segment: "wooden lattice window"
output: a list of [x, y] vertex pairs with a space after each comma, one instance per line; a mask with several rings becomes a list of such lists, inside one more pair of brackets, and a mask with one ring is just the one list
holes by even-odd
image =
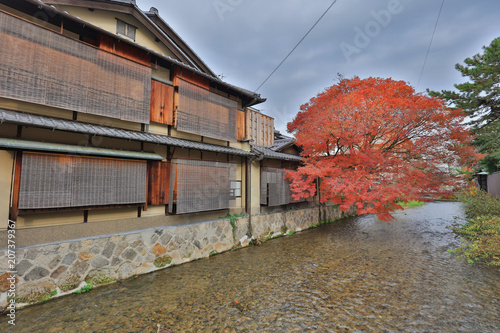
[[135, 41], [136, 37], [136, 32], [137, 28], [136, 27], [125, 22], [119, 19], [117, 19], [117, 34], [125, 36]]

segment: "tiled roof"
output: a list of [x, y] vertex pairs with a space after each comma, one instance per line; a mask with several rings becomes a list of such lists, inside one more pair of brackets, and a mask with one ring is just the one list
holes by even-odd
[[265, 158], [283, 160], [300, 162], [303, 158], [300, 156], [289, 154], [278, 152], [275, 151], [268, 148], [265, 148], [256, 146], [252, 146], [252, 152], [253, 150], [256, 154], [261, 155]]
[[278, 151], [294, 143], [294, 139], [292, 138], [287, 138], [283, 139], [276, 139], [274, 140], [274, 144], [270, 149], [274, 151]]
[[145, 142], [168, 145], [189, 149], [193, 149], [241, 156], [252, 156], [255, 154], [243, 150], [230, 147], [222, 146], [187, 140], [166, 136], [113, 128], [74, 121], [55, 118], [5, 110], [0, 110], [0, 123], [9, 123], [21, 125], [32, 126], [64, 131], [124, 139]]

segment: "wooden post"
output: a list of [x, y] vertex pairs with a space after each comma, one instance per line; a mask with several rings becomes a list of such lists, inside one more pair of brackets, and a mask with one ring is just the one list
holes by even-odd
[[17, 151], [16, 154], [14, 169], [13, 189], [12, 196], [12, 204], [10, 212], [10, 220], [17, 221], [19, 210], [18, 206], [19, 206], [20, 183], [21, 174], [22, 158], [22, 151]]

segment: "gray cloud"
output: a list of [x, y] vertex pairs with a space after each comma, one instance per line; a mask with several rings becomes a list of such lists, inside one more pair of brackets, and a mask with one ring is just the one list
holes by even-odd
[[[335, 83], [337, 72], [349, 77], [356, 75], [363, 78], [371, 76], [390, 77], [408, 82], [415, 87], [418, 81], [441, 2], [436, 0], [339, 0], [331, 10], [269, 81], [258, 92], [269, 101], [257, 107], [276, 119], [276, 128], [283, 131], [298, 111], [300, 106], [325, 88]], [[326, 9], [331, 4], [331, 0], [276, 0], [272, 1], [256, 0], [190, 0], [176, 1], [154, 0], [137, 0], [137, 4], [145, 11], [153, 5], [171, 26], [216, 73], [226, 75], [226, 81], [250, 90], [257, 88]], [[453, 84], [464, 81], [454, 68], [455, 64], [481, 51], [481, 47], [500, 35], [500, 2], [496, 0], [446, 0], [418, 91], [452, 89]], [[341, 44], [354, 46], [358, 51], [347, 58]], [[363, 41], [357, 32], [362, 31], [369, 40]]]

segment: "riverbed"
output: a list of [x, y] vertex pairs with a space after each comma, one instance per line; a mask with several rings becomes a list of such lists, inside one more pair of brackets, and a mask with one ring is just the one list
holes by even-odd
[[476, 264], [472, 265], [446, 251], [460, 246], [460, 240], [446, 227], [463, 220], [463, 211], [459, 202], [435, 202], [396, 213], [394, 222], [383, 222], [371, 215], [345, 219], [289, 236], [267, 241], [261, 245], [233, 251], [92, 290], [85, 294], [67, 296], [17, 311], [15, 328], [8, 325], [6, 317], [0, 318], [0, 332], [157, 332], [157, 324], [176, 332], [454, 332], [500, 332], [500, 272], [497, 268]]

